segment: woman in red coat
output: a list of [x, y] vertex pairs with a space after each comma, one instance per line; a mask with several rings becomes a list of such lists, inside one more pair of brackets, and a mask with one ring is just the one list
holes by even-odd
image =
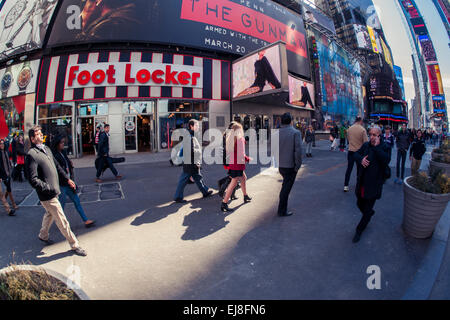
[[222, 202], [221, 205], [221, 211], [226, 212], [234, 211], [228, 207], [228, 202], [232, 193], [238, 182], [240, 182], [241, 188], [244, 195], [244, 203], [250, 202], [251, 198], [247, 195], [246, 186], [246, 180], [247, 178], [244, 171], [245, 169], [245, 163], [251, 160], [245, 153], [245, 140], [243, 128], [240, 123], [233, 123], [231, 130], [227, 131], [226, 144], [227, 155], [229, 159], [228, 164], [229, 174], [232, 179], [228, 187]]

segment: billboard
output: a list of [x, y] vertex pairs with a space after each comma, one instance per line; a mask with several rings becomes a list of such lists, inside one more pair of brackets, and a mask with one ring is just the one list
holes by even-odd
[[441, 117], [445, 117], [445, 115], [447, 112], [446, 108], [447, 108], [444, 96], [434, 96], [432, 97], [433, 103], [433, 112], [436, 116]]
[[302, 16], [272, 1], [248, 0], [244, 1], [232, 0], [181, 0], [177, 1], [155, 0], [140, 0], [102, 1], [95, 5], [94, 1], [66, 0], [61, 6], [48, 42], [49, 47], [80, 43], [107, 42], [149, 42], [174, 45], [182, 45], [204, 49], [226, 52], [243, 56], [277, 41], [285, 41], [290, 71], [308, 78], [310, 74], [309, 58], [307, 50], [306, 35]]
[[328, 17], [320, 11], [316, 9], [305, 3], [303, 3], [305, 21], [320, 25], [335, 34], [336, 34], [336, 32], [333, 20]]
[[287, 80], [286, 51], [284, 43], [277, 43], [235, 61], [232, 65], [233, 86], [232, 95], [234, 100], [272, 93], [287, 90], [288, 85]]
[[361, 48], [369, 50], [373, 50], [372, 46], [372, 42], [370, 37], [369, 34], [368, 29], [366, 26], [354, 24], [354, 27], [357, 39], [358, 47]]
[[437, 59], [435, 51], [431, 40], [428, 35], [423, 35], [418, 37], [422, 51], [422, 55], [423, 55], [427, 64], [430, 63], [437, 63]]
[[9, 66], [8, 67], [0, 70], [1, 92], [0, 98], [2, 99], [20, 95], [35, 92], [36, 83], [38, 76], [39, 60], [35, 60]]
[[393, 69], [397, 80], [401, 90], [401, 94], [403, 101], [405, 98], [405, 92], [403, 79], [402, 70], [399, 66], [393, 66]]
[[41, 48], [44, 40], [48, 25], [50, 21], [57, 3], [57, 0], [9, 0], [3, 3], [0, 13], [0, 59], [5, 59], [9, 56], [25, 51]]
[[415, 18], [411, 18], [410, 21], [413, 27], [415, 34], [419, 36], [428, 34], [427, 27], [426, 29], [425, 23], [422, 17], [417, 17]]
[[[378, 48], [377, 39], [375, 35], [375, 33], [376, 33], [372, 27], [368, 26], [367, 27], [368, 31], [371, 42], [373, 52], [376, 53], [380, 53], [379, 49]], [[379, 40], [378, 41], [379, 43]]]
[[385, 60], [387, 64], [388, 63], [392, 70], [394, 68], [393, 63], [392, 56], [390, 50], [386, 44], [381, 37], [380, 40], [383, 49], [384, 57]]
[[314, 85], [307, 81], [289, 75], [289, 103], [293, 105], [310, 109], [315, 110], [314, 95]]
[[438, 64], [434, 64], [432, 65], [427, 65], [428, 72], [430, 85], [431, 89], [431, 94], [434, 95], [444, 95], [443, 86], [440, 70]]

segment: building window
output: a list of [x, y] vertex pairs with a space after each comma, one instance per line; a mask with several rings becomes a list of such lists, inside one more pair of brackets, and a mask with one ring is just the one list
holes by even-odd
[[86, 116], [103, 115], [107, 115], [108, 113], [108, 104], [106, 103], [92, 103], [90, 104], [82, 104], [78, 105], [78, 115], [81, 116]]
[[149, 114], [154, 113], [155, 107], [155, 102], [153, 101], [143, 101], [145, 102], [139, 101], [125, 101], [123, 105], [123, 113], [126, 114]]

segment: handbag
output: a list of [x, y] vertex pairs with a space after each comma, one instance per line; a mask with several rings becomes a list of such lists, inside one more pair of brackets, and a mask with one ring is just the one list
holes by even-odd
[[17, 164], [22, 165], [24, 164], [24, 155], [17, 155]]

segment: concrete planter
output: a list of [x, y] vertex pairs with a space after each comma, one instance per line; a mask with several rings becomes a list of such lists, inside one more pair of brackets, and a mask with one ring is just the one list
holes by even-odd
[[442, 170], [444, 174], [446, 174], [449, 178], [450, 176], [450, 164], [441, 162], [437, 162], [432, 160], [430, 160], [430, 165], [431, 171], [440, 170]]
[[450, 193], [446, 194], [435, 194], [423, 192], [411, 186], [407, 181], [412, 177], [405, 177], [403, 186], [404, 196], [404, 204], [403, 221], [402, 226], [405, 233], [415, 238], [423, 239], [428, 238], [432, 235], [437, 223], [445, 210], [450, 199]]
[[[26, 271], [42, 272], [43, 271], [47, 273], [50, 276], [64, 283], [65, 284], [69, 283], [69, 279], [63, 275], [59, 273], [52, 270], [41, 268], [43, 267], [38, 267], [31, 265], [14, 265], [16, 266], [0, 269], [0, 275], [3, 275], [17, 270]], [[73, 290], [80, 300], [90, 300], [88, 296], [82, 289], [77, 287], [78, 288], [71, 288], [69, 289]]]

